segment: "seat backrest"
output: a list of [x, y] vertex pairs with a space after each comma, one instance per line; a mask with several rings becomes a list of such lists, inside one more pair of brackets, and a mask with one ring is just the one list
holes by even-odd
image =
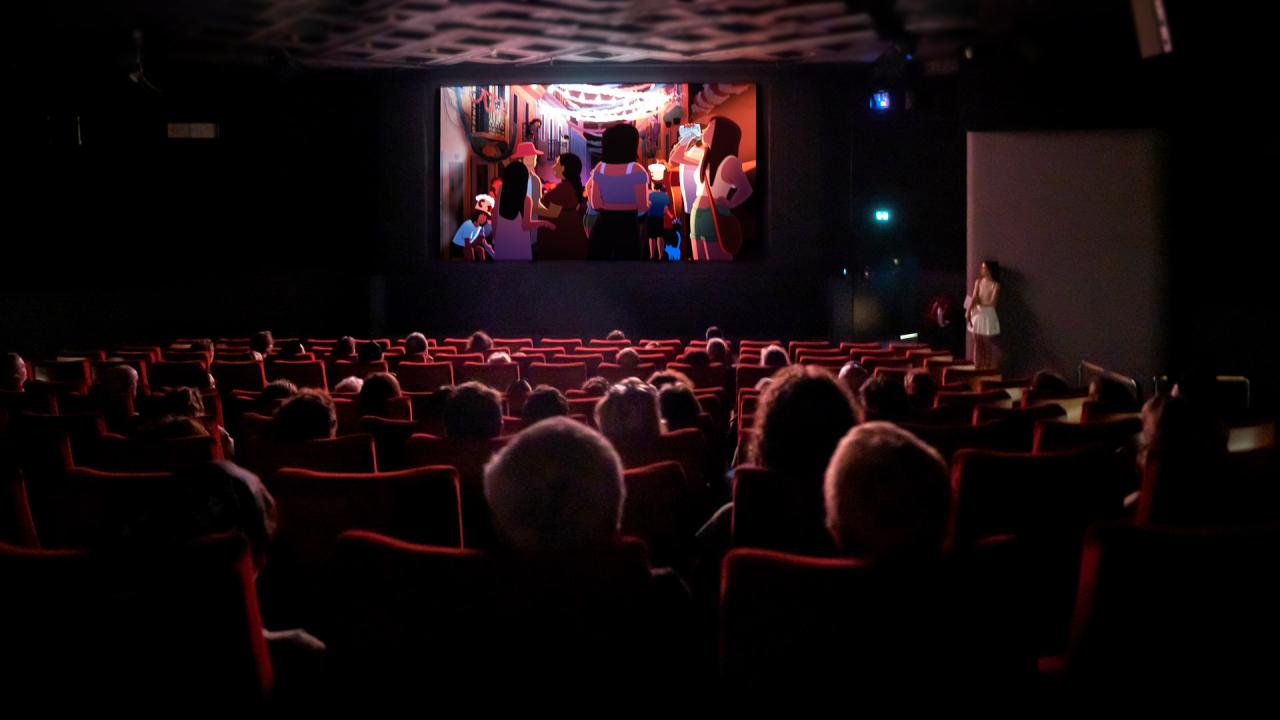
[[405, 446], [409, 438], [416, 433], [429, 433], [428, 427], [416, 420], [406, 420], [385, 418], [372, 416], [358, 418], [356, 431], [373, 436], [377, 466], [382, 473], [409, 468], [405, 454]]
[[239, 362], [217, 360], [211, 364], [211, 372], [215, 378], [220, 391], [227, 392], [234, 390], [260, 391], [265, 387], [266, 381], [265, 369], [262, 362], [258, 360]]
[[348, 530], [363, 529], [414, 542], [449, 547], [461, 547], [463, 541], [457, 473], [453, 468], [437, 466], [382, 473], [334, 473], [285, 468], [274, 474], [267, 483], [278, 507], [279, 525], [272, 544], [270, 561], [261, 575], [260, 584], [267, 615], [273, 622], [314, 627], [322, 615], [325, 590], [321, 583], [323, 568], [331, 561], [339, 535]]
[[541, 356], [540, 362], [546, 362], [564, 354], [571, 354], [579, 352], [577, 347], [566, 347], [553, 345], [551, 346], [536, 346], [523, 348], [518, 353], [522, 355]]
[[[574, 355], [598, 355], [602, 357], [604, 362], [615, 362], [621, 346], [600, 346], [588, 345], [577, 348], [571, 353], [564, 353]], [[547, 358], [551, 362], [560, 362], [561, 355], [554, 358]]]
[[426, 466], [391, 472], [371, 473], [339, 473], [283, 467], [269, 479], [268, 486], [277, 503], [280, 525], [275, 545], [292, 544], [297, 552], [307, 554], [321, 546], [330, 547], [342, 531], [353, 529], [368, 529], [409, 541], [435, 545], [460, 547], [463, 540], [457, 470], [446, 466]]
[[667, 369], [678, 370], [686, 375], [694, 384], [696, 388], [729, 388], [734, 378], [729, 367], [718, 363], [714, 363], [706, 366], [696, 366], [680, 363], [667, 363]]
[[855, 350], [876, 350], [889, 349], [879, 342], [841, 342], [839, 346], [842, 352], [851, 353]]
[[943, 603], [938, 600], [942, 583], [938, 573], [885, 573], [853, 558], [818, 558], [757, 549], [734, 549], [724, 558], [720, 602], [720, 667], [722, 676], [735, 688], [752, 694], [778, 692], [798, 681], [823, 683], [835, 681], [860, 697], [892, 695], [892, 690], [935, 688], [957, 669], [945, 659], [948, 637]]
[[1124, 498], [1136, 484], [1134, 473], [1125, 458], [1105, 449], [1085, 449], [1041, 454], [972, 450], [960, 450], [954, 458], [951, 474], [956, 503], [953, 537], [958, 547], [969, 546], [989, 535], [1014, 534], [1023, 539], [1042, 537], [1078, 544], [1084, 529], [1091, 523], [1112, 518], [1122, 511]]
[[537, 347], [551, 347], [553, 346], [562, 348], [566, 351], [572, 351], [572, 349], [583, 345], [582, 339], [576, 338], [551, 338], [543, 337], [538, 342]]
[[825, 526], [825, 510], [821, 477], [807, 483], [757, 466], [741, 465], [734, 469], [733, 480], [732, 542], [735, 547], [751, 547], [818, 555], [832, 555], [835, 551], [834, 543]]
[[494, 553], [416, 545], [368, 532], [352, 531], [340, 536], [331, 586], [335, 588], [333, 632], [326, 637], [338, 677], [363, 690], [370, 687], [402, 694], [419, 685], [423, 676], [448, 680], [451, 686], [477, 687], [476, 667], [504, 678], [511, 674], [537, 679], [571, 673], [577, 678], [635, 673], [646, 658], [641, 649], [654, 632], [643, 613], [652, 587], [643, 542], [625, 539], [596, 559], [553, 567], [525, 563]]
[[802, 349], [820, 351], [830, 351], [839, 352], [839, 347], [830, 341], [824, 340], [807, 341], [799, 340], [791, 340], [787, 346], [788, 352], [790, 356], [795, 357], [798, 351]]
[[847, 353], [842, 353], [838, 348], [815, 348], [803, 347], [798, 349], [793, 353], [789, 355], [797, 362], [805, 362], [811, 360], [833, 360], [848, 361]]
[[453, 364], [446, 362], [418, 363], [403, 362], [397, 367], [396, 375], [403, 391], [410, 392], [435, 392], [441, 387], [454, 384], [454, 377]]
[[494, 389], [501, 393], [505, 393], [510, 386], [519, 378], [519, 366], [516, 362], [502, 363], [483, 363], [467, 362], [462, 365], [458, 378], [459, 382], [477, 381]]
[[468, 547], [492, 547], [494, 540], [492, 524], [483, 489], [483, 468], [491, 457], [509, 441], [504, 437], [485, 440], [463, 440], [424, 435], [411, 435], [405, 446], [406, 463], [411, 467], [430, 466], [450, 466], [458, 471], [466, 542]]
[[1203, 697], [1217, 703], [1224, 697], [1243, 703], [1269, 698], [1280, 663], [1274, 649], [1280, 641], [1280, 588], [1270, 571], [1280, 553], [1280, 530], [1187, 530], [1109, 526], [1092, 529], [1085, 544], [1071, 638], [1065, 665], [1071, 688], [1090, 697], [1109, 696], [1139, 688], [1167, 688], [1179, 698]]
[[63, 491], [55, 496], [41, 530], [46, 546], [91, 548], [110, 545], [139, 532], [137, 525], [169, 507], [182, 507], [172, 473], [160, 471], [113, 471], [77, 467], [69, 473]]
[[280, 360], [274, 360], [267, 365], [266, 370], [268, 379], [273, 381], [280, 379], [288, 380], [299, 387], [313, 388], [323, 390], [328, 390], [327, 378], [323, 361], [309, 360], [292, 361]]
[[940, 384], [960, 382], [968, 383], [971, 389], [977, 389], [981, 381], [987, 379], [999, 380], [1003, 378], [999, 371], [979, 369], [975, 367], [953, 366], [943, 367]]
[[600, 397], [570, 397], [568, 400], [570, 414], [580, 414], [584, 416], [588, 419], [588, 424], [595, 427], [595, 409], [601, 399]]
[[973, 420], [975, 424], [996, 420], [1006, 420], [1026, 423], [1033, 426], [1036, 421], [1058, 418], [1065, 415], [1065, 411], [1060, 405], [1052, 404], [1047, 404], [1026, 408], [1017, 406], [1009, 408], [990, 405], [978, 405], [973, 408]]
[[186, 361], [163, 361], [151, 363], [148, 368], [148, 380], [151, 388], [178, 387], [190, 387], [198, 389], [206, 389], [212, 387], [210, 375], [206, 365], [200, 361], [190, 360]]
[[332, 363], [327, 371], [329, 383], [336, 385], [348, 377], [357, 377], [362, 379], [373, 373], [384, 373], [389, 372], [389, 366], [387, 360], [379, 360], [371, 362], [357, 362], [342, 360], [337, 360]]
[[899, 424], [936, 449], [948, 462], [961, 449], [976, 449], [1018, 451], [1029, 451], [1031, 446], [1024, 444], [1027, 438], [1024, 434], [1019, 434], [1016, 427], [1004, 420], [995, 420], [975, 425], [967, 422], [952, 424], [913, 423], [903, 422]]
[[906, 376], [915, 368], [905, 367], [892, 367], [880, 366], [875, 368], [872, 374], [877, 377], [881, 377], [890, 378], [905, 385]]
[[292, 467], [334, 472], [377, 472], [372, 437], [364, 434], [353, 434], [330, 439], [307, 440], [296, 442], [282, 442], [268, 436], [254, 438], [246, 437], [242, 443], [244, 449], [240, 454], [244, 464], [262, 477], [269, 477], [282, 467]]
[[934, 381], [939, 385], [944, 384], [944, 380], [943, 375], [948, 368], [955, 367], [974, 368], [972, 361], [965, 359], [955, 359], [957, 358], [944, 359], [940, 357], [927, 357], [924, 361], [924, 366]]
[[213, 358], [213, 353], [206, 351], [198, 351], [167, 349], [162, 352], [162, 360], [174, 362], [197, 362], [203, 365], [206, 371]]
[[764, 378], [770, 377], [781, 368], [771, 367], [764, 367], [756, 365], [740, 365], [735, 368], [736, 387], [741, 388], [754, 388], [759, 381]]
[[580, 388], [587, 378], [587, 367], [585, 363], [532, 363], [529, 368], [528, 379], [531, 386], [546, 384], [563, 391], [576, 388]]
[[32, 364], [33, 373], [29, 379], [71, 385], [75, 392], [86, 392], [91, 382], [90, 360], [82, 359], [59, 361], [40, 361]]
[[879, 347], [872, 349], [855, 348], [849, 351], [849, 359], [863, 363], [872, 358], [901, 356], [901, 352], [891, 349]]
[[595, 374], [604, 378], [611, 383], [616, 383], [630, 377], [637, 377], [641, 379], [646, 379], [655, 371], [655, 366], [651, 364], [642, 364], [629, 369], [614, 363], [602, 363], [597, 367]]
[[533, 338], [493, 338], [494, 348], [514, 351], [534, 346]]
[[658, 566], [673, 566], [684, 561], [683, 552], [688, 549], [686, 540], [692, 538], [691, 522], [694, 508], [690, 506], [688, 483], [681, 465], [677, 462], [665, 461], [623, 471], [626, 491], [621, 528], [623, 534], [640, 538], [648, 547], [652, 561]]
[[651, 365], [657, 369], [662, 369], [666, 367], [668, 360], [667, 355], [662, 352], [655, 352], [640, 350], [637, 354], [642, 365]]
[[29, 484], [28, 490], [39, 495], [35, 485], [42, 485], [51, 477], [56, 477], [75, 466], [75, 454], [91, 453], [100, 438], [106, 434], [105, 422], [101, 414], [95, 413], [52, 415], [24, 412], [12, 421], [13, 449], [19, 463], [26, 472]]
[[487, 359], [485, 354], [479, 353], [462, 353], [453, 355], [441, 355], [436, 357], [437, 361], [447, 362], [452, 365], [454, 378], [460, 378], [464, 365], [468, 363], [484, 363]]
[[23, 475], [16, 467], [0, 467], [0, 543], [23, 547], [36, 547], [40, 544], [30, 506]]
[[934, 407], [958, 406], [968, 408], [972, 408], [978, 405], [995, 404], [1009, 400], [1009, 394], [1003, 390], [992, 390], [984, 392], [960, 391], [938, 391], [935, 397]]
[[245, 709], [264, 699], [272, 686], [272, 672], [258, 608], [252, 566], [246, 541], [238, 535], [212, 536], [183, 547], [131, 554], [25, 549], [0, 546], [0, 575], [6, 579], [6, 591], [0, 595], [0, 672], [4, 673], [7, 703], [36, 704], [46, 709], [83, 704], [88, 697], [105, 706], [160, 706], [164, 700], [199, 698], [208, 704]]
[[1037, 452], [1048, 452], [1098, 446], [1110, 449], [1136, 449], [1138, 437], [1142, 432], [1142, 421], [1137, 416], [1119, 419], [1086, 423], [1069, 423], [1061, 420], [1049, 419], [1036, 421], [1032, 451]]
[[223, 459], [219, 438], [211, 435], [155, 441], [146, 441], [107, 434], [98, 440], [90, 455], [82, 463], [77, 456], [77, 466], [115, 472], [160, 472], [171, 471], [184, 467]]

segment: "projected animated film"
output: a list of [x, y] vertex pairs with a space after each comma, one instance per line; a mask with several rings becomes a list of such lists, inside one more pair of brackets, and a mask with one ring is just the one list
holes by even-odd
[[638, 84], [546, 84], [443, 87], [440, 100], [441, 256], [456, 262], [623, 260], [657, 262], [729, 261], [760, 252], [756, 88], [755, 84], [642, 83]]

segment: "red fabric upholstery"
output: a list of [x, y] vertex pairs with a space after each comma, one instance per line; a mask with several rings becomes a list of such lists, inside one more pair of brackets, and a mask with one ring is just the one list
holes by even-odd
[[561, 390], [562, 392], [569, 389], [580, 388], [587, 378], [587, 367], [585, 363], [534, 363], [529, 366], [528, 379], [531, 386], [546, 384]]
[[468, 547], [492, 547], [494, 541], [492, 524], [483, 491], [483, 468], [493, 454], [506, 444], [508, 438], [497, 438], [489, 440], [461, 440], [423, 435], [413, 435], [405, 446], [406, 461], [410, 467], [429, 466], [447, 466], [455, 468], [459, 474], [465, 539]]
[[1069, 687], [1084, 699], [1112, 699], [1140, 688], [1165, 695], [1146, 698], [1153, 701], [1203, 699], [1219, 707], [1224, 700], [1245, 709], [1258, 700], [1270, 704], [1280, 666], [1280, 612], [1280, 585], [1274, 582], [1275, 561], [1280, 555], [1280, 531], [1275, 528], [1249, 531], [1148, 529], [1115, 526], [1092, 529], [1085, 544], [1071, 640], [1065, 663]]
[[635, 377], [645, 380], [655, 371], [655, 364], [642, 364], [630, 370], [613, 363], [603, 363], [596, 369], [595, 374], [600, 376], [612, 383], [616, 383], [630, 377]]
[[533, 347], [534, 343], [532, 338], [493, 338], [493, 342], [495, 349], [503, 349], [509, 351], [513, 351], [529, 347]]
[[993, 390], [985, 392], [943, 391], [936, 392], [934, 407], [958, 406], [968, 408], [972, 408], [979, 405], [994, 404], [1009, 399], [1009, 394], [1003, 390]]
[[0, 546], [0, 576], [5, 578], [6, 591], [0, 594], [0, 672], [6, 685], [5, 700], [11, 707], [40, 707], [44, 711], [92, 702], [98, 707], [158, 707], [166, 700], [200, 699], [203, 707], [218, 706], [246, 710], [265, 698], [272, 685], [272, 670], [262, 630], [248, 545], [240, 536], [214, 536], [185, 547], [133, 555], [26, 549]]
[[976, 425], [960, 423], [954, 425], [909, 423], [904, 422], [898, 424], [937, 449], [947, 461], [960, 449], [975, 449], [1021, 451], [1029, 450], [1029, 446], [1018, 444], [1026, 439], [1019, 435], [1016, 428], [1004, 421], [997, 420]]
[[947, 633], [939, 595], [941, 581], [936, 573], [902, 574], [879, 573], [858, 559], [817, 558], [755, 549], [734, 549], [724, 559], [720, 606], [720, 673], [735, 689], [750, 695], [778, 690], [797, 682], [814, 683], [835, 681], [859, 697], [891, 695], [890, 689], [938, 689], [955, 667], [946, 661]]
[[86, 460], [81, 462], [77, 456], [77, 465], [106, 471], [127, 472], [170, 471], [186, 466], [223, 459], [219, 438], [215, 436], [203, 436], [150, 442], [127, 438], [112, 434], [108, 434], [99, 439]]
[[148, 369], [148, 381], [153, 388], [176, 387], [190, 387], [198, 389], [207, 389], [213, 386], [206, 364], [196, 359], [186, 361], [164, 361], [151, 363]]
[[566, 351], [572, 351], [572, 349], [582, 346], [583, 344], [582, 340], [577, 338], [548, 338], [544, 337], [539, 340], [538, 347], [550, 347], [554, 346], [563, 348]]
[[625, 535], [637, 537], [646, 543], [654, 563], [660, 566], [674, 566], [684, 563], [683, 553], [688, 549], [686, 539], [692, 538], [695, 509], [691, 504], [688, 481], [680, 464], [671, 460], [625, 470], [624, 477], [626, 491], [621, 530]]
[[24, 547], [38, 547], [39, 542], [28, 499], [23, 474], [15, 467], [0, 467], [0, 544], [7, 544]]
[[269, 477], [282, 467], [292, 467], [334, 472], [377, 472], [372, 438], [368, 435], [354, 434], [331, 439], [310, 440], [298, 442], [280, 442], [269, 437], [245, 438], [239, 453], [244, 465], [263, 477]]
[[279, 523], [269, 562], [260, 579], [267, 619], [278, 626], [313, 626], [324, 603], [321, 571], [331, 561], [338, 536], [348, 530], [365, 529], [409, 541], [461, 548], [463, 536], [457, 471], [449, 467], [433, 466], [386, 473], [335, 473], [284, 468], [270, 478], [267, 485], [277, 504]]
[[1090, 450], [1046, 454], [1012, 453], [966, 450], [957, 453], [952, 470], [952, 484], [956, 499], [953, 532], [954, 542], [959, 549], [971, 548], [983, 538], [995, 535], [1014, 534], [1026, 547], [1030, 558], [1024, 584], [1035, 623], [1035, 638], [1041, 650], [1062, 647], [1070, 617], [1071, 589], [1076, 581], [1083, 533], [1090, 524], [1121, 516], [1125, 495], [1136, 487], [1136, 477], [1124, 459], [1109, 451]]
[[215, 378], [220, 391], [227, 392], [235, 390], [261, 391], [266, 383], [266, 375], [262, 361], [236, 362], [228, 362], [219, 360], [214, 362], [211, 367], [211, 371]]
[[426, 426], [416, 420], [403, 420], [367, 416], [357, 419], [357, 431], [373, 436], [377, 465], [381, 472], [388, 472], [408, 468], [405, 452], [406, 443], [413, 434], [427, 432]]
[[1142, 420], [1136, 416], [1122, 419], [1094, 422], [1085, 424], [1064, 422], [1059, 420], [1041, 420], [1036, 423], [1033, 445], [1033, 452], [1048, 452], [1094, 446], [1098, 446], [1110, 449], [1129, 448], [1136, 448], [1137, 438], [1142, 432]]
[[83, 393], [87, 391], [91, 381], [90, 361], [86, 359], [36, 362], [32, 364], [33, 372], [29, 379], [70, 385], [73, 391]]
[[733, 470], [733, 492], [732, 538], [734, 547], [751, 547], [829, 556], [835, 552], [835, 546], [825, 526], [825, 511], [821, 477], [806, 483], [756, 466], [742, 465]]
[[272, 381], [280, 379], [288, 380], [299, 387], [314, 388], [324, 390], [328, 389], [327, 378], [323, 361], [308, 360], [296, 361], [274, 360], [267, 365], [266, 370], [268, 379]]
[[[567, 673], [579, 681], [631, 686], [644, 667], [653, 672], [655, 627], [651, 620], [652, 584], [643, 543], [622, 538], [615, 546], [548, 565], [493, 553], [416, 545], [357, 530], [339, 538], [333, 585], [336, 599], [329, 645], [338, 676], [352, 685], [337, 690], [363, 696], [371, 687], [392, 694], [417, 695], [424, 677], [445, 683], [456, 692], [480, 692], [499, 676], [532, 688]], [[680, 659], [666, 646], [664, 669]]]
[[440, 387], [454, 384], [454, 377], [453, 364], [446, 362], [420, 363], [414, 363], [404, 362], [397, 367], [396, 374], [402, 390], [408, 392], [436, 392]]
[[478, 381], [504, 394], [519, 377], [520, 366], [514, 362], [500, 364], [467, 362], [463, 364], [458, 375], [458, 382]]
[[332, 363], [326, 371], [329, 382], [336, 386], [339, 382], [348, 377], [357, 377], [363, 379], [373, 373], [385, 373], [390, 371], [386, 360], [381, 360], [370, 362], [357, 362], [338, 360]]
[[736, 387], [741, 388], [754, 388], [761, 379], [772, 376], [780, 368], [764, 367], [756, 365], [738, 365], [735, 369]]
[[967, 382], [972, 389], [976, 388], [979, 382], [984, 379], [997, 379], [1001, 377], [999, 371], [993, 370], [982, 370], [974, 368], [961, 366], [948, 366], [942, 369], [941, 384], [960, 382]]

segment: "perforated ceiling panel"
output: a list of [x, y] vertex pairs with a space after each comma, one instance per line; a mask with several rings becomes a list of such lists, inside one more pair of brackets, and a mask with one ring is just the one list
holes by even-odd
[[231, 57], [255, 50], [284, 50], [297, 59], [316, 64], [362, 66], [412, 66], [475, 63], [510, 64], [556, 62], [576, 63], [693, 62], [873, 62], [891, 43], [891, 35], [910, 32], [918, 54], [953, 52], [955, 39], [974, 26], [972, 19], [953, 9], [958, 3], [915, 0], [853, 2], [764, 0], [530, 0], [526, 2], [449, 2], [445, 0], [234, 0], [202, 8], [177, 22], [191, 55]]

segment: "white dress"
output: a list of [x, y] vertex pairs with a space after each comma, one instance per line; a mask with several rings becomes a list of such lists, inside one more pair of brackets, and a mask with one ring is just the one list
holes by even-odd
[[997, 287], [996, 283], [984, 280], [978, 280], [978, 297], [979, 303], [971, 312], [970, 330], [974, 335], [993, 336], [1000, 334], [1000, 327], [998, 317], [994, 306], [990, 304], [994, 301]]

